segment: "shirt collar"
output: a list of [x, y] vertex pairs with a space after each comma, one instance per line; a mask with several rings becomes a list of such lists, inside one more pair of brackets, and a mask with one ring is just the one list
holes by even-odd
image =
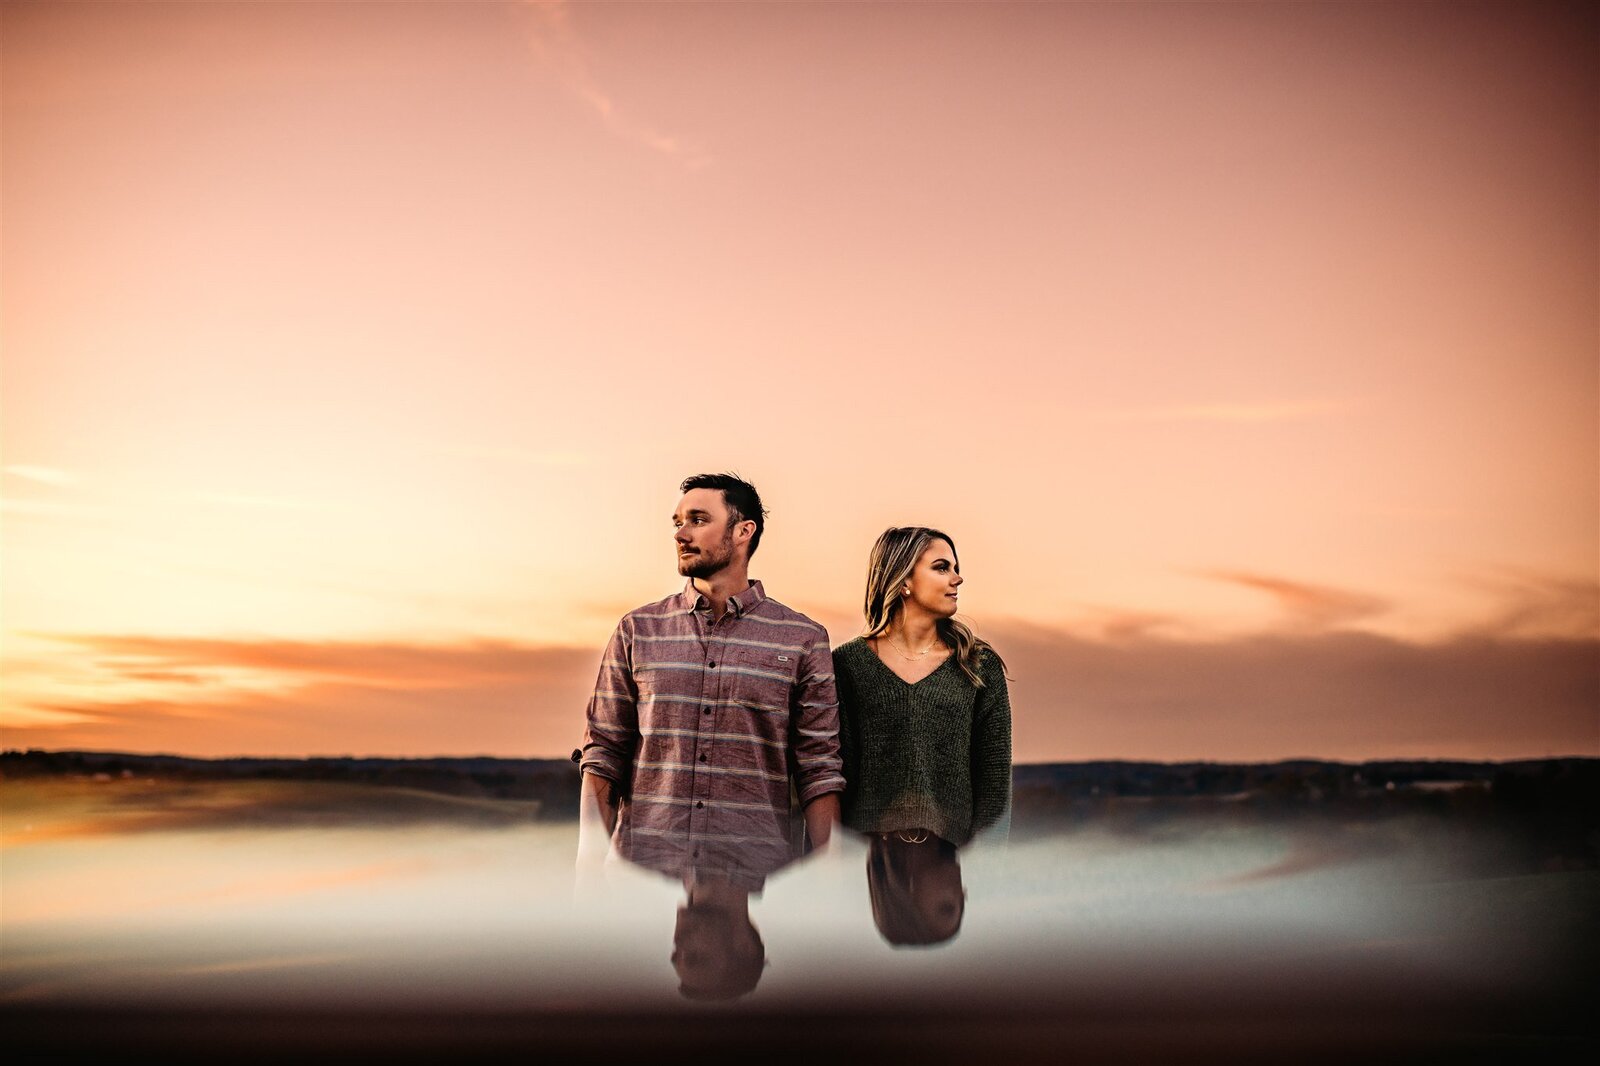
[[[737, 617], [742, 616], [754, 608], [766, 598], [762, 584], [759, 580], [752, 580], [748, 587], [729, 599], [728, 603]], [[697, 611], [708, 609], [710, 605], [708, 599], [696, 589], [692, 578], [686, 582], [683, 596], [690, 609]]]

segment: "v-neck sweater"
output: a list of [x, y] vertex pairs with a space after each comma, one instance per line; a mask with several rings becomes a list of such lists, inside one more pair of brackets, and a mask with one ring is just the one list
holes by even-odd
[[1000, 818], [1010, 799], [1011, 765], [1011, 720], [1006, 678], [995, 654], [981, 651], [977, 668], [984, 687], [973, 686], [952, 655], [915, 684], [905, 681], [880, 660], [864, 638], [856, 638], [833, 650], [840, 715], [840, 737], [845, 783], [842, 805], [843, 824], [863, 833], [925, 828], [959, 847]]

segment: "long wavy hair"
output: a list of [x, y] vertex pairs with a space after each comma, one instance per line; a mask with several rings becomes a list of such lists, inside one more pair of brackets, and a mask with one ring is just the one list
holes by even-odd
[[[878, 538], [870, 553], [864, 605], [867, 638], [877, 637], [887, 631], [903, 607], [900, 592], [909, 580], [917, 562], [930, 543], [939, 538], [949, 543], [958, 571], [959, 559], [953, 539], [942, 531], [928, 527], [890, 527]], [[938, 637], [952, 648], [960, 668], [975, 687], [984, 687], [978, 666], [980, 655], [986, 652], [1001, 661], [989, 644], [976, 636], [966, 624], [952, 617], [938, 620], [936, 626]]]

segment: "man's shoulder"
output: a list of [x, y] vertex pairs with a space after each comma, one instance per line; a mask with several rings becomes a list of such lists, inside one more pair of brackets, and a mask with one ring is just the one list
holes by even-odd
[[673, 619], [686, 618], [693, 612], [683, 602], [682, 593], [675, 593], [659, 600], [643, 605], [625, 613], [619, 623], [619, 627], [633, 628], [642, 623], [653, 625], [658, 625]]
[[826, 628], [806, 615], [769, 596], [765, 596], [751, 613], [751, 617], [763, 623], [779, 625], [791, 628], [797, 633], [808, 630], [810, 635], [824, 640], [829, 639]]

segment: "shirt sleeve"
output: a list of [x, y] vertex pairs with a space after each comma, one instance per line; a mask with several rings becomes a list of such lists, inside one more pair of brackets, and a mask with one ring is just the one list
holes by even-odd
[[859, 712], [848, 668], [844, 666], [842, 658], [836, 652], [833, 658], [838, 706], [841, 767], [846, 792], [859, 780], [860, 750], [857, 726]]
[[796, 787], [802, 804], [808, 804], [817, 797], [844, 789], [839, 739], [839, 713], [832, 656], [826, 633], [813, 637], [803, 656], [796, 684], [791, 693], [789, 744], [795, 770]]
[[604, 653], [593, 693], [587, 707], [585, 732], [579, 767], [582, 772], [595, 774], [623, 787], [631, 778], [632, 761], [638, 744], [637, 691], [633, 678], [631, 629], [625, 618], [613, 634]]
[[1010, 805], [1012, 771], [1011, 716], [1007, 683], [999, 657], [985, 650], [980, 670], [985, 683], [977, 692], [971, 751], [971, 779], [973, 783], [973, 833], [997, 823]]

